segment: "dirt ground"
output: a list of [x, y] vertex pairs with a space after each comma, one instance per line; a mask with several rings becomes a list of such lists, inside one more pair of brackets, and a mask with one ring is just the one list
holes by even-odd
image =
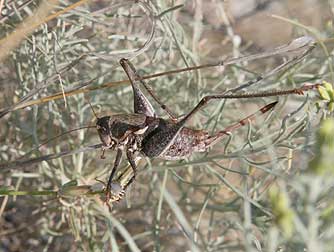
[[[252, 42], [254, 47], [258, 49], [271, 48], [290, 40], [296, 33], [295, 25], [279, 19], [279, 17], [295, 20], [306, 27], [321, 28], [333, 17], [331, 11], [328, 7], [328, 0], [245, 0], [241, 1], [233, 0], [226, 0], [224, 1], [186, 1], [186, 8], [189, 15], [194, 16], [204, 20], [204, 27], [201, 27], [203, 33], [199, 45], [199, 50], [202, 43], [203, 44], [215, 45], [210, 48], [206, 48], [205, 55], [215, 54], [221, 50], [223, 54], [227, 49], [221, 46], [226, 42], [227, 36], [233, 30], [233, 35], [239, 36], [242, 42]], [[179, 14], [180, 21], [186, 23], [187, 18], [182, 11]], [[219, 7], [220, 2], [224, 2], [224, 8]], [[232, 30], [228, 30], [230, 25]], [[198, 4], [202, 7], [197, 8]]]

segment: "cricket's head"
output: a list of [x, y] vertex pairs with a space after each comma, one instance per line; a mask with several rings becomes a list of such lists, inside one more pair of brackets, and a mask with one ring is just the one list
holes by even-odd
[[[119, 115], [115, 115], [113, 116], [107, 116], [99, 118], [97, 118], [96, 127], [97, 130], [104, 147], [111, 148], [124, 144], [124, 140], [126, 143], [127, 137], [127, 133], [132, 131], [128, 129], [133, 127], [132, 126], [128, 124], [118, 117], [120, 117]], [[121, 117], [125, 117], [122, 114]]]
[[88, 99], [88, 102], [90, 106], [93, 113], [97, 120], [96, 123], [96, 128], [98, 132], [100, 139], [102, 142], [104, 147], [111, 148], [114, 146], [117, 141], [113, 138], [111, 134], [110, 123], [112, 120], [112, 118], [110, 116], [98, 117], [92, 105]]
[[115, 144], [116, 140], [116, 139], [113, 138], [111, 134], [110, 123], [110, 116], [104, 116], [106, 117], [98, 118], [97, 117], [96, 128], [97, 130], [100, 138], [105, 147], [111, 147]]

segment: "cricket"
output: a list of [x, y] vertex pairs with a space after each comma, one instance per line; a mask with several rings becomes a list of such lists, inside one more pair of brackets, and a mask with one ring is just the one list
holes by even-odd
[[334, 203], [333, 199], [334, 151], [334, 1], [300, 0], [257, 0], [249, 1], [215, 0], [210, 1], [92, 0], [0, 0], [0, 220], [0, 251], [93, 251], [170, 252], [183, 251], [206, 252], [245, 251], [333, 251]]
[[[99, 117], [90, 102], [88, 102], [96, 119], [96, 126], [81, 127], [51, 138], [34, 149], [38, 149], [47, 143], [71, 132], [88, 128], [95, 128], [102, 143], [75, 150], [52, 154], [36, 158], [24, 159], [29, 153], [14, 162], [0, 165], [3, 170], [10, 169], [14, 167], [27, 165], [91, 150], [101, 148], [103, 160], [108, 151], [116, 151], [116, 156], [107, 183], [100, 180], [104, 185], [105, 203], [117, 202], [123, 199], [127, 189], [136, 179], [137, 171], [137, 161], [143, 158], [169, 160], [180, 160], [185, 159], [197, 152], [207, 152], [222, 139], [241, 127], [250, 123], [262, 115], [273, 110], [278, 102], [277, 97], [289, 95], [302, 95], [306, 92], [316, 89], [323, 84], [315, 83], [306, 83], [300, 87], [289, 89], [245, 93], [242, 90], [284, 70], [288, 69], [297, 64], [315, 48], [316, 42], [312, 37], [304, 36], [295, 39], [288, 43], [271, 50], [251, 55], [228, 59], [217, 63], [184, 68], [162, 73], [154, 74], [150, 77], [154, 77], [211, 67], [227, 66], [245, 61], [251, 61], [278, 55], [288, 56], [288, 59], [278, 66], [254, 79], [240, 85], [221, 94], [215, 94], [204, 96], [192, 110], [180, 116], [176, 116], [168, 106], [162, 102], [145, 80], [149, 78], [140, 75], [129, 59], [124, 58], [120, 59], [119, 63], [128, 78], [132, 88], [133, 98], [133, 113], [127, 114], [116, 114]], [[274, 97], [275, 101], [271, 102], [231, 125], [212, 134], [204, 129], [194, 129], [189, 123], [194, 116], [210, 102], [225, 99], [251, 99], [265, 97]], [[132, 176], [126, 182], [121, 184], [115, 176], [122, 160], [124, 155], [132, 169]], [[158, 115], [149, 99], [151, 99], [167, 114], [167, 118]], [[0, 112], [1, 117], [11, 110], [7, 109]]]
[[[91, 107], [96, 118], [96, 129], [102, 144], [102, 153], [101, 158], [105, 158], [105, 152], [108, 150], [116, 151], [116, 157], [105, 189], [106, 197], [106, 202], [110, 201], [118, 201], [122, 199], [128, 186], [132, 184], [136, 179], [137, 169], [136, 160], [141, 157], [152, 158], [157, 158], [167, 160], [177, 160], [184, 159], [196, 152], [206, 152], [226, 135], [256, 119], [255, 118], [272, 110], [279, 101], [275, 101], [264, 106], [248, 116], [218, 132], [210, 134], [203, 129], [193, 129], [187, 125], [196, 113], [212, 100], [229, 99], [239, 99], [265, 97], [275, 97], [293, 94], [298, 95], [302, 95], [309, 90], [316, 89], [321, 84], [312, 84], [293, 89], [252, 93], [229, 93], [205, 96], [201, 100], [190, 112], [180, 117], [175, 116], [173, 112], [164, 104], [160, 100], [153, 91], [138, 73], [133, 64], [127, 59], [120, 59], [120, 64], [130, 81], [133, 93], [133, 114], [119, 114], [107, 116], [99, 118]], [[132, 168], [133, 174], [126, 184], [122, 186], [116, 181], [113, 180], [124, 154]], [[292, 49], [299, 50], [303, 48], [307, 52], [314, 47], [314, 43], [311, 37], [302, 37], [293, 41], [286, 47], [284, 47], [284, 52], [292, 52]], [[168, 115], [167, 119], [160, 117], [156, 112], [153, 106], [142, 90], [143, 88], [161, 108]], [[275, 53], [282, 48], [268, 54], [253, 55], [252, 58], [263, 57]]]
[[0, 139], [0, 251], [158, 251], [192, 251], [196, 252], [241, 251], [331, 251], [333, 247], [334, 204], [333, 200], [334, 126], [334, 1], [299, 0], [210, 1], [92, 0], [0, 0], [1, 41], [0, 46]]

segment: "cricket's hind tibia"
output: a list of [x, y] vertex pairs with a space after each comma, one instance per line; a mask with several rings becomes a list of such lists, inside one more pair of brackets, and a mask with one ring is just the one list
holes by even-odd
[[277, 101], [272, 103], [268, 104], [260, 109], [254, 113], [246, 117], [234, 124], [229, 126], [213, 135], [209, 135], [209, 133], [202, 130], [194, 130], [186, 127], [182, 128], [182, 129], [168, 149], [162, 153], [159, 157], [164, 159], [171, 160], [176, 160], [183, 159], [189, 156], [195, 152], [205, 152], [211, 147], [219, 141], [225, 136], [231, 134], [235, 130], [243, 126], [248, 124], [253, 121], [259, 116], [273, 109], [278, 102]]

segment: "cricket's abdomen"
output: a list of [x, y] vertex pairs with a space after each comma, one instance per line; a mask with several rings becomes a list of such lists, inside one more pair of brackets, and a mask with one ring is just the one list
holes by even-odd
[[166, 150], [159, 155], [159, 158], [170, 160], [178, 160], [183, 159], [189, 156], [195, 152], [204, 152], [218, 140], [222, 135], [214, 135], [212, 136], [207, 132], [200, 130], [196, 130], [184, 127], [181, 130], [172, 143]]
[[140, 146], [141, 153], [145, 156], [151, 158], [160, 158], [168, 160], [178, 160], [186, 158], [195, 152], [204, 152], [211, 146], [217, 142], [225, 133], [220, 132], [211, 136], [209, 133], [202, 130], [195, 130], [190, 128], [184, 127], [182, 123], [173, 123], [160, 118], [156, 118], [147, 123], [148, 128], [141, 138], [138, 142], [138, 146]]

